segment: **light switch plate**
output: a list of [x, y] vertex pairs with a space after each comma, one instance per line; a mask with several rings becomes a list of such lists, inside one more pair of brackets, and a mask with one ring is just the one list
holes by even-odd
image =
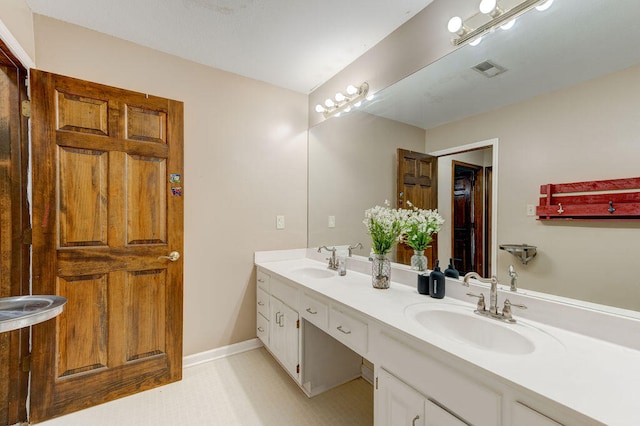
[[278, 215], [276, 218], [276, 229], [284, 229], [285, 227], [285, 217], [282, 215]]
[[535, 205], [529, 204], [527, 204], [527, 210], [526, 208], [527, 216], [535, 216], [536, 214], [536, 212]]
[[335, 223], [335, 216], [328, 216], [328, 227], [331, 228], [335, 228], [336, 224]]

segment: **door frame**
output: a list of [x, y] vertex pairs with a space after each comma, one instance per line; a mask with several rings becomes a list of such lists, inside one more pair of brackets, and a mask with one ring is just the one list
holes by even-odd
[[499, 157], [499, 138], [493, 138], [472, 143], [430, 152], [427, 154], [438, 157], [455, 154], [487, 148], [492, 148], [492, 166], [493, 172], [491, 190], [492, 195], [491, 206], [491, 240], [492, 244], [490, 252], [492, 261], [491, 260], [490, 275], [497, 275], [497, 267], [498, 235], [497, 237], [498, 203]]
[[[29, 144], [28, 118], [21, 113], [22, 101], [28, 101], [27, 82], [28, 70], [7, 43], [15, 40], [6, 39], [3, 31], [0, 35], [0, 63], [11, 70], [10, 78], [14, 85], [7, 94], [10, 98], [11, 108], [9, 120], [9, 145], [0, 147], [0, 157], [8, 162], [2, 168], [0, 174], [0, 201], [4, 207], [0, 213], [0, 232], [4, 241], [0, 244], [2, 271], [0, 278], [0, 297], [30, 295], [30, 224], [27, 183]], [[30, 327], [0, 334], [0, 383], [7, 388], [0, 389], [0, 424], [13, 424], [27, 421], [26, 407], [29, 377], [29, 351]]]

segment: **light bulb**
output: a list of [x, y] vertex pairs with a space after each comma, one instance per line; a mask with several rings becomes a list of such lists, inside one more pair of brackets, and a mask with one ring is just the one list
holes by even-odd
[[480, 3], [479, 8], [480, 12], [484, 14], [489, 14], [493, 12], [496, 9], [497, 5], [497, 0], [482, 0]]
[[341, 102], [345, 100], [345, 96], [342, 93], [338, 92], [337, 94], [336, 92], [335, 99], [337, 103]]
[[358, 102], [353, 105], [353, 106], [357, 108], [361, 106], [362, 105], [362, 101], [358, 101]]
[[316, 112], [321, 113], [325, 111], [325, 109], [322, 105], [318, 104], [317, 106], [316, 104], [315, 110]]
[[340, 117], [341, 115], [341, 113], [337, 113], [333, 116], [336, 117]]
[[480, 44], [482, 40], [482, 37], [478, 37], [469, 43], [469, 45], [474, 46], [476, 46]]
[[374, 98], [374, 94], [370, 94], [364, 98], [368, 101], [370, 101]]
[[346, 90], [349, 95], [353, 95], [357, 93], [358, 91], [358, 90], [355, 86], [351, 85], [349, 85]]
[[448, 25], [447, 27], [449, 32], [460, 35], [462, 35], [458, 33], [463, 30], [463, 23], [462, 19], [458, 16], [454, 16], [449, 20]]
[[350, 112], [351, 111], [351, 107], [349, 106], [345, 108], [344, 111], [346, 113]]
[[505, 24], [500, 27], [503, 30], [508, 30], [512, 28], [515, 24], [516, 20], [515, 18]]
[[537, 11], [544, 11], [548, 9], [553, 3], [553, 0], [548, 0], [544, 2], [535, 7]]
[[326, 99], [325, 101], [325, 105], [329, 108], [334, 107], [335, 105], [335, 103], [330, 99]]

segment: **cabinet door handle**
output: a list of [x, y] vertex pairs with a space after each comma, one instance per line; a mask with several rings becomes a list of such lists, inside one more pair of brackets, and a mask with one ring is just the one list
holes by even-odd
[[416, 424], [416, 421], [420, 419], [420, 417], [421, 416], [417, 415], [413, 418], [412, 423], [413, 426], [417, 425]]
[[265, 305], [262, 301], [258, 301], [257, 304], [260, 306], [264, 306]]
[[278, 325], [280, 322], [280, 317], [281, 313], [280, 312], [276, 312], [275, 317], [275, 321]]
[[347, 334], [351, 334], [351, 332], [352, 331], [343, 329], [342, 325], [341, 325], [337, 327], [337, 330], [343, 333], [349, 335]]
[[280, 319], [278, 323], [280, 327], [284, 327], [283, 318], [284, 320], [285, 315], [283, 314], [281, 314]]
[[261, 333], [263, 333], [265, 331], [262, 327], [258, 327], [257, 330]]
[[306, 310], [309, 314], [316, 315], [317, 313], [317, 311], [312, 311], [310, 307], [309, 306]]
[[266, 281], [264, 279], [260, 278], [258, 278], [257, 281], [261, 283], [263, 283]]

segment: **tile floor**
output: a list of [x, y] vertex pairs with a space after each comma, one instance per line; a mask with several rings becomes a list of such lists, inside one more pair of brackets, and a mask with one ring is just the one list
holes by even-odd
[[310, 399], [306, 397], [294, 382], [263, 347], [184, 369], [182, 381], [117, 400], [44, 422], [38, 424], [44, 426], [157, 426], [174, 425], [225, 426], [229, 425], [268, 426], [309, 426], [320, 425], [343, 426], [373, 425], [373, 389], [369, 383], [360, 378]]

